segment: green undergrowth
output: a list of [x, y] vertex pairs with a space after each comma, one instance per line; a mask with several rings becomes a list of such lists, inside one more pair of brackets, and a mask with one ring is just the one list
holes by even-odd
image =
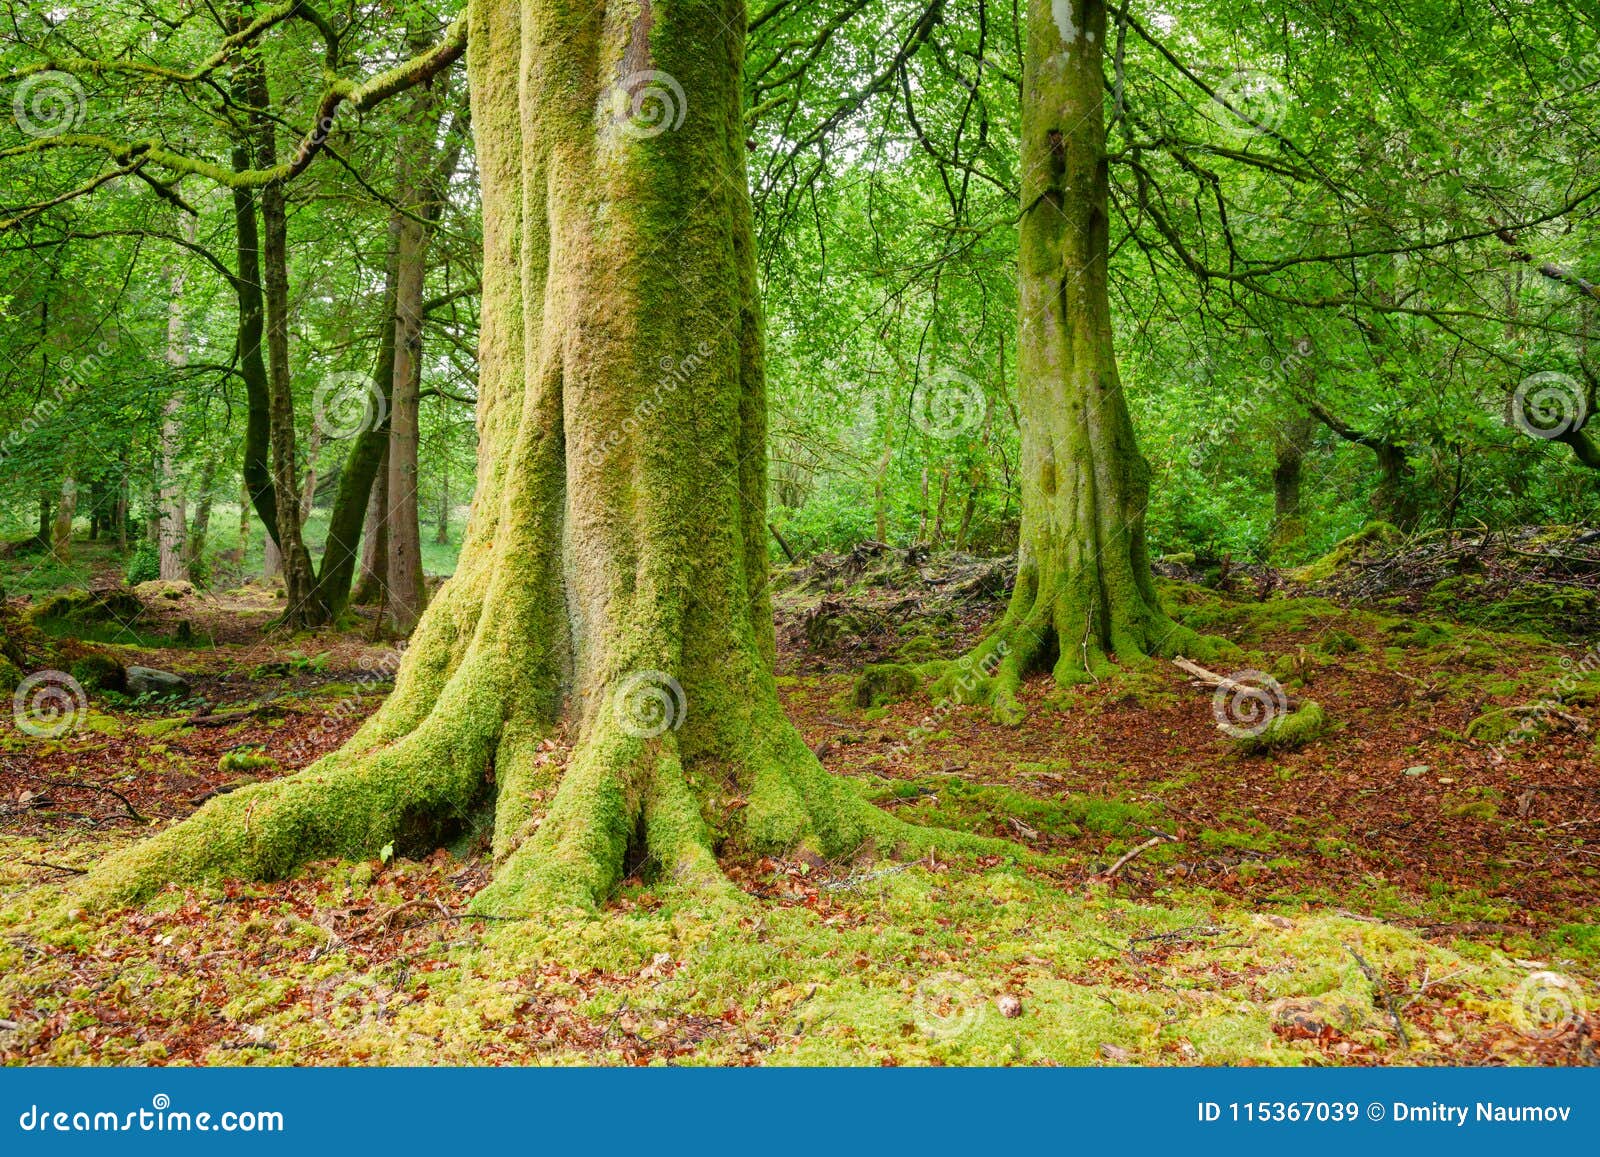
[[1152, 806], [1103, 795], [1057, 794], [1042, 798], [996, 784], [978, 784], [957, 776], [931, 776], [910, 780], [870, 780], [863, 790], [869, 800], [881, 806], [889, 806], [898, 817], [920, 825], [1017, 838], [1012, 819], [1043, 834], [1072, 839], [1089, 832], [1118, 836], [1152, 823], [1158, 818]]
[[[630, 1063], [823, 1065], [1107, 1063], [1289, 1065], [1340, 1063], [1345, 1056], [1274, 1030], [1285, 1003], [1317, 1009], [1369, 1060], [1449, 1063], [1462, 1031], [1514, 1035], [1512, 997], [1527, 971], [1504, 957], [1467, 958], [1389, 925], [1328, 915], [1271, 916], [1215, 905], [1197, 894], [1170, 894], [1159, 907], [1122, 899], [1097, 886], [1084, 893], [1009, 867], [977, 872], [967, 865], [885, 864], [815, 881], [782, 866], [763, 879], [810, 889], [810, 902], [708, 904], [690, 897], [634, 889], [596, 918], [414, 923], [433, 909], [400, 915], [421, 876], [437, 887], [453, 866], [317, 864], [294, 896], [263, 885], [218, 905], [215, 893], [166, 891], [146, 907], [33, 928], [14, 901], [0, 943], [0, 1017], [15, 1024], [2, 1042], [14, 1056], [53, 1063], [371, 1064]], [[1411, 1049], [1403, 1050], [1387, 1010], [1387, 992], [1404, 993], [1427, 977], [1451, 976], [1451, 997], [1404, 1010]], [[204, 1025], [194, 1057], [174, 1055], [191, 1022]]]

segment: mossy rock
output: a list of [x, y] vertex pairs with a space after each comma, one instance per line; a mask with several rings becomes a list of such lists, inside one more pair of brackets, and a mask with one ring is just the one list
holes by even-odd
[[145, 612], [144, 604], [130, 591], [119, 589], [104, 591], [74, 590], [53, 595], [36, 606], [31, 613], [34, 622], [51, 621], [91, 624], [113, 622], [127, 624], [139, 619]]
[[122, 664], [104, 654], [92, 653], [75, 660], [71, 665], [70, 674], [85, 688], [101, 690], [123, 691], [126, 687], [126, 673]]
[[1329, 721], [1323, 708], [1316, 701], [1306, 700], [1297, 710], [1275, 716], [1263, 730], [1256, 734], [1239, 736], [1234, 741], [1236, 748], [1244, 754], [1254, 754], [1297, 749], [1325, 734], [1329, 726]]
[[276, 767], [277, 761], [260, 750], [252, 748], [246, 748], [224, 753], [219, 759], [218, 768], [220, 772], [247, 772]]
[[939, 640], [930, 635], [923, 634], [910, 638], [895, 649], [895, 654], [902, 659], [918, 661], [933, 660], [945, 653], [947, 649]]
[[909, 666], [898, 664], [877, 664], [866, 667], [859, 677], [853, 690], [852, 701], [857, 708], [870, 709], [907, 698], [917, 692], [920, 681], [915, 669]]
[[1293, 581], [1309, 584], [1315, 584], [1327, 581], [1358, 559], [1382, 553], [1404, 541], [1405, 536], [1398, 528], [1387, 522], [1375, 521], [1340, 542], [1323, 557], [1305, 566], [1289, 570], [1287, 574]]
[[1337, 657], [1357, 653], [1365, 649], [1365, 645], [1355, 636], [1347, 631], [1335, 628], [1323, 635], [1314, 646], [1313, 651], [1325, 657]]

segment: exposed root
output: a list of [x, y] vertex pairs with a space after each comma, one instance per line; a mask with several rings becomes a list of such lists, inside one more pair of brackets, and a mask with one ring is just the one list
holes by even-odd
[[1151, 590], [1114, 600], [1092, 592], [1092, 598], [1068, 584], [1048, 585], [1041, 591], [1036, 572], [1022, 573], [1005, 615], [992, 632], [959, 660], [925, 663], [912, 668], [868, 667], [857, 686], [857, 703], [871, 706], [888, 701], [908, 685], [901, 672], [913, 669], [919, 679], [932, 679], [931, 694], [956, 703], [989, 705], [997, 722], [1014, 727], [1026, 717], [1017, 695], [1026, 675], [1048, 669], [1059, 686], [1096, 682], [1113, 674], [1113, 659], [1136, 665], [1154, 657], [1197, 656], [1203, 659], [1225, 657], [1237, 650], [1229, 642], [1200, 634], [1174, 621], [1160, 607]]
[[[496, 878], [473, 902], [479, 912], [521, 916], [558, 909], [594, 910], [634, 866], [645, 864], [662, 883], [715, 901], [738, 895], [718, 866], [715, 852], [722, 842], [760, 854], [784, 855], [801, 848], [832, 860], [867, 851], [912, 856], [936, 850], [1017, 856], [1026, 853], [1001, 841], [909, 825], [866, 802], [847, 782], [828, 774], [775, 704], [750, 711], [725, 758], [702, 752], [687, 759], [674, 732], [639, 738], [617, 724], [615, 712], [600, 710], [564, 767], [544, 742], [548, 731], [524, 720], [506, 723], [493, 696], [463, 694], [470, 680], [453, 680], [435, 709], [412, 732], [364, 753], [359, 739], [394, 725], [377, 715], [347, 748], [292, 776], [215, 798], [191, 818], [106, 859], [80, 883], [72, 902], [88, 906], [138, 902], [170, 883], [283, 878], [308, 861], [325, 858], [370, 859], [391, 843], [399, 853], [424, 853], [468, 829], [493, 801]], [[535, 792], [555, 791], [548, 812], [539, 817]]]
[[[440, 694], [415, 692], [400, 700], [392, 699], [341, 749], [291, 776], [215, 797], [190, 818], [104, 860], [78, 887], [75, 899], [91, 907], [146, 899], [168, 882], [200, 882], [232, 877], [268, 880], [282, 878], [304, 863], [319, 858], [371, 859], [385, 846], [430, 848], [467, 824], [488, 793], [487, 774], [502, 727], [499, 700], [471, 680], [451, 680]], [[418, 703], [424, 700], [437, 708], [418, 719]], [[420, 657], [408, 653], [407, 666]]]
[[[630, 860], [642, 860], [664, 884], [710, 899], [731, 899], [737, 894], [716, 863], [717, 833], [694, 787], [694, 767], [685, 768], [677, 739], [671, 732], [649, 739], [634, 738], [604, 723], [574, 752], [548, 816], [506, 860], [493, 881], [474, 901], [477, 911], [498, 915], [524, 915], [553, 908], [593, 909], [615, 889]], [[870, 850], [886, 855], [917, 856], [932, 850], [1018, 856], [1022, 850], [1002, 841], [907, 824], [865, 801], [843, 780], [828, 774], [782, 714], [759, 712], [741, 766], [732, 777], [747, 793], [720, 834], [727, 842], [757, 854], [784, 855], [802, 849], [831, 860]]]

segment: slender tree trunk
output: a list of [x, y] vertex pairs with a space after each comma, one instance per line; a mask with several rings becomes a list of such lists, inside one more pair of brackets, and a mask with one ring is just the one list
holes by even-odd
[[350, 601], [359, 605], [372, 605], [382, 602], [386, 585], [388, 556], [387, 536], [388, 520], [388, 491], [387, 446], [381, 454], [382, 466], [372, 484], [365, 524], [365, 534], [362, 553], [360, 577]]
[[888, 491], [887, 478], [889, 466], [892, 460], [892, 447], [886, 444], [877, 466], [874, 482], [874, 511], [876, 539], [880, 542], [887, 542]]
[[186, 537], [185, 548], [185, 566], [190, 567], [204, 555], [208, 537], [209, 524], [214, 502], [214, 492], [216, 481], [216, 457], [209, 455], [204, 460], [198, 485], [198, 496], [193, 519]]
[[424, 291], [430, 230], [421, 214], [428, 199], [435, 138], [440, 123], [442, 102], [430, 85], [413, 90], [407, 114], [409, 123], [402, 131], [407, 143], [400, 155], [398, 200], [416, 215], [402, 218], [398, 240], [393, 385], [387, 469], [388, 473], [387, 592], [384, 616], [389, 627], [400, 634], [410, 634], [426, 605], [426, 586], [422, 570], [418, 464]]
[[[360, 593], [374, 598], [357, 598], [356, 602], [373, 601], [378, 588], [365, 580], [376, 573], [365, 554], [376, 544], [387, 551], [386, 536], [367, 521], [363, 537], [364, 516], [371, 509], [374, 490], [387, 487], [387, 466], [393, 404], [400, 246], [407, 217], [397, 211], [390, 216], [382, 326], [383, 332], [374, 379], [374, 393], [381, 395], [383, 419], [380, 425], [362, 431], [346, 463], [330, 517], [328, 534], [317, 582], [318, 596], [332, 618], [340, 615], [351, 600], [358, 545], [363, 551]], [[424, 244], [443, 213], [447, 188], [459, 162], [462, 143], [460, 134], [453, 132], [436, 166], [432, 166], [434, 142], [441, 128], [443, 104], [440, 100], [437, 114], [400, 136], [400, 158], [406, 165], [427, 163], [431, 166], [416, 188], [422, 204], [414, 209], [424, 231]], [[448, 71], [434, 82], [442, 87], [447, 83]], [[420, 282], [417, 314], [421, 315]]]
[[[183, 442], [181, 418], [185, 400], [182, 392], [174, 388], [164, 406], [160, 439], [159, 550], [159, 575], [162, 580], [174, 581], [184, 578], [187, 572], [184, 540], [187, 523], [186, 503], [178, 461]], [[175, 372], [188, 364], [188, 333], [184, 310], [186, 270], [181, 259], [175, 259], [169, 273], [169, 303], [166, 362]], [[192, 242], [196, 232], [196, 217], [185, 212], [181, 226], [183, 234]]]
[[58, 496], [56, 492], [48, 488], [41, 488], [39, 494], [38, 518], [36, 539], [40, 546], [49, 549], [54, 541], [52, 531], [54, 522], [55, 508]]
[[70, 472], [64, 476], [57, 498], [50, 539], [51, 551], [59, 562], [66, 563], [71, 562], [72, 552], [71, 538], [77, 503], [77, 482]]
[[[276, 537], [277, 512], [270, 465], [271, 395], [263, 352], [265, 308], [262, 289], [260, 235], [255, 190], [243, 186], [232, 189], [236, 247], [236, 275], [232, 282], [237, 302], [237, 369], [246, 393], [246, 428], [243, 449], [242, 476], [249, 504], [267, 529], [269, 540]], [[230, 96], [236, 108], [248, 108], [261, 96], [260, 61], [256, 54], [243, 54], [232, 76]], [[233, 140], [231, 161], [235, 173], [250, 170], [255, 163], [254, 133], [247, 122]], [[242, 16], [235, 19], [234, 30], [238, 31], [246, 22]]]
[[947, 462], [942, 465], [940, 473], [940, 481], [930, 545], [934, 550], [942, 546], [951, 472], [950, 466]]
[[[494, 806], [495, 881], [473, 901], [491, 914], [531, 913], [603, 899], [636, 855], [675, 887], [726, 891], [713, 851], [719, 841], [759, 854], [808, 847], [825, 856], [847, 855], [869, 845], [911, 852], [956, 844], [998, 850], [1008, 845], [914, 828], [879, 811], [825, 772], [778, 706], [766, 557], [766, 399], [741, 95], [745, 0], [668, 4], [473, 0], [469, 55], [485, 246], [480, 354], [480, 473], [458, 571], [421, 619], [390, 697], [344, 749], [299, 774], [216, 797], [191, 819], [110, 858], [82, 886], [86, 899], [143, 897], [170, 879], [282, 875], [310, 858], [428, 850], [486, 804]], [[689, 94], [685, 115], [642, 128], [629, 107]], [[567, 717], [577, 745], [561, 768], [541, 754], [541, 742]], [[674, 398], [644, 423], [629, 420], [662, 381], [662, 359], [670, 359]]]
[[[386, 509], [389, 422], [393, 391], [396, 285], [401, 214], [393, 213], [390, 218], [379, 349], [375, 362], [372, 390], [375, 398], [381, 398], [382, 421], [360, 432], [343, 468], [329, 521], [329, 528], [318, 578], [319, 597], [333, 618], [343, 613], [351, 601], [362, 604], [374, 601], [381, 586], [382, 564], [374, 557], [374, 549], [387, 557], [382, 525]], [[360, 573], [354, 594], [351, 588], [360, 549]]]
[[306, 519], [310, 517], [314, 503], [319, 479], [318, 460], [321, 451], [322, 431], [319, 425], [313, 424], [308, 438], [307, 451], [307, 466], [299, 502], [302, 513], [302, 527]]
[[128, 547], [128, 537], [130, 513], [130, 501], [128, 457], [125, 449], [121, 457], [115, 511], [118, 548], [119, 553], [126, 554]]
[[[263, 288], [267, 321], [266, 327], [272, 476], [277, 508], [277, 538], [286, 595], [285, 623], [299, 628], [327, 622], [327, 612], [316, 597], [315, 571], [301, 533], [303, 517], [300, 499], [294, 411], [288, 342], [287, 220], [283, 186], [271, 183], [261, 190]], [[264, 169], [274, 162], [275, 150], [269, 145], [274, 129], [263, 125], [260, 164]]]

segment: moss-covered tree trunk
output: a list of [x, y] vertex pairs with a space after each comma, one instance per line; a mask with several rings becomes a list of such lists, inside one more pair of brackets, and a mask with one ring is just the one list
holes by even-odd
[[57, 560], [63, 563], [70, 563], [72, 555], [72, 534], [77, 504], [77, 481], [70, 470], [65, 475], [60, 486], [55, 506], [50, 539], [51, 552]]
[[1019, 377], [1021, 522], [1018, 579], [1003, 622], [974, 652], [944, 671], [937, 690], [969, 700], [991, 702], [1000, 719], [1015, 723], [1022, 715], [1015, 693], [1025, 673], [1046, 668], [1064, 685], [1099, 676], [1112, 656], [1128, 658], [1196, 651], [1203, 641], [1173, 622], [1160, 607], [1149, 564], [1144, 530], [1150, 471], [1136, 444], [1115, 358], [1107, 279], [1110, 226], [1103, 98], [1106, 7], [1102, 0], [1029, 0], [1022, 108], [1022, 212], [1019, 243]]
[[[766, 397], [740, 96], [744, 0], [567, 4], [558, 0], [474, 0], [469, 61], [485, 243], [480, 355], [480, 474], [457, 573], [429, 606], [407, 651], [393, 695], [343, 750], [287, 780], [249, 787], [213, 801], [189, 821], [110, 860], [87, 882], [91, 895], [135, 897], [172, 878], [281, 874], [310, 858], [428, 847], [492, 804], [497, 879], [478, 901], [487, 910], [522, 913], [548, 903], [591, 904], [613, 887], [629, 862], [649, 862], [670, 881], [723, 888], [713, 851], [722, 840], [773, 853], [805, 844], [834, 857], [871, 844], [925, 846], [936, 837], [891, 819], [824, 772], [777, 704], [765, 537]], [[577, 741], [564, 767], [551, 762], [540, 743], [566, 717]], [[536, 817], [536, 792], [554, 794], [547, 813]]]

